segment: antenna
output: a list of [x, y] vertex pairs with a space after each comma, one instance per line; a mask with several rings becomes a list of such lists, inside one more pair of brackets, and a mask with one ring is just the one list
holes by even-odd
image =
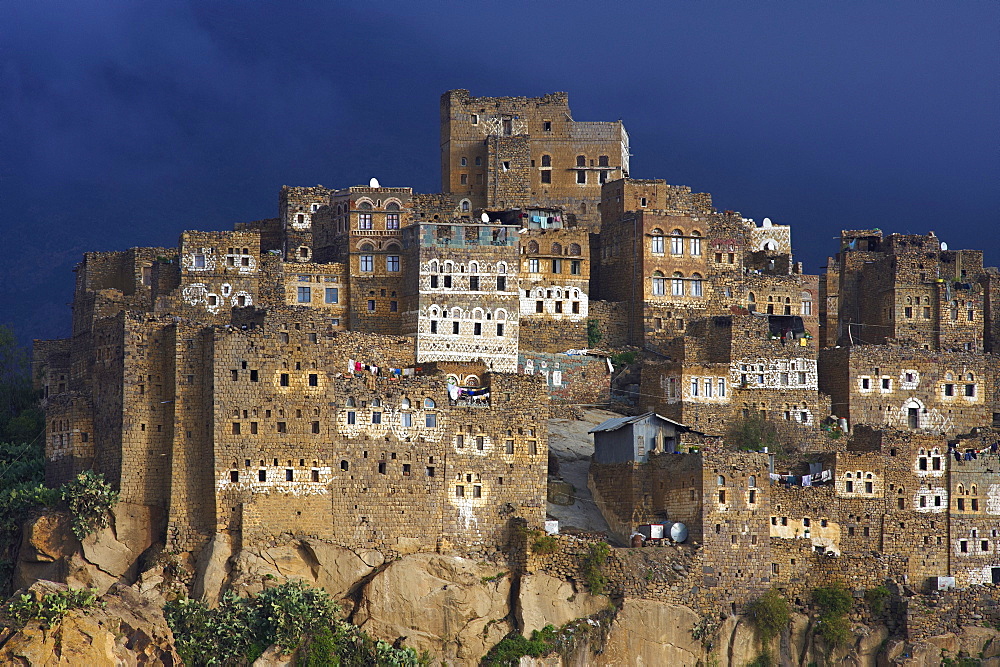
[[491, 220], [487, 212], [483, 211], [481, 214], [480, 218], [483, 223], [487, 223]]
[[763, 227], [767, 228], [772, 226], [772, 222], [770, 218], [769, 217], [765, 217], [762, 222], [762, 227]]
[[369, 186], [371, 188], [380, 188], [380, 185], [378, 179], [374, 177], [370, 179]]
[[946, 251], [948, 250], [948, 246], [946, 242], [941, 242], [940, 247], [940, 248], [942, 251]]

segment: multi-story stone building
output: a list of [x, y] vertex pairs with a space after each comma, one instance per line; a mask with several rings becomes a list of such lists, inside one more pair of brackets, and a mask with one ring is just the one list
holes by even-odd
[[600, 221], [601, 184], [629, 175], [629, 139], [622, 122], [583, 122], [574, 120], [570, 112], [567, 93], [554, 93], [537, 98], [515, 97], [472, 97], [467, 90], [451, 90], [441, 96], [441, 151], [442, 191], [461, 197], [460, 208], [500, 210], [528, 206], [558, 206], [575, 215], [581, 226], [596, 229]]

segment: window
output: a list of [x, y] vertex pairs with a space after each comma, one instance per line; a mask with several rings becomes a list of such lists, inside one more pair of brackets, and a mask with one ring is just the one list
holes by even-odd
[[547, 120], [542, 122], [542, 127], [543, 131], [547, 132], [551, 132], [552, 130], [552, 122]]
[[309, 374], [308, 379], [308, 385], [313, 387], [318, 386], [318, 374]]
[[571, 260], [570, 264], [571, 268], [570, 275], [581, 275], [582, 273], [581, 264], [581, 260]]
[[425, 418], [425, 426], [428, 428], [434, 428], [437, 426], [436, 413], [428, 413]]
[[474, 335], [478, 335], [476, 336], [482, 335], [482, 323], [478, 322], [474, 322]]
[[536, 305], [535, 310], [536, 313], [543, 313], [544, 311], [544, 305], [543, 301], [538, 300], [540, 301], [536, 301]]
[[238, 422], [233, 422], [232, 424], [232, 428], [231, 433], [235, 435], [239, 435], [241, 432], [241, 424]]
[[579, 184], [586, 184], [587, 180], [587, 172], [583, 170], [577, 170], [576, 175], [576, 182]]
[[944, 384], [944, 396], [955, 396], [954, 388], [954, 384]]
[[552, 273], [561, 274], [562, 272], [562, 260], [558, 259], [552, 259]]
[[671, 294], [674, 296], [680, 296], [684, 295], [684, 283], [682, 274], [676, 271], [673, 275], [671, 282]]
[[402, 413], [400, 418], [401, 426], [408, 428], [412, 426], [412, 413]]
[[460, 158], [460, 165], [464, 167], [468, 165], [468, 161], [466, 156], [465, 158], [464, 156]]
[[966, 384], [964, 390], [964, 395], [967, 397], [974, 397], [976, 394], [976, 384]]
[[528, 259], [528, 271], [531, 273], [538, 273], [540, 269], [539, 259]]
[[370, 230], [373, 228], [372, 223], [372, 213], [358, 213], [358, 229], [363, 230]]
[[692, 296], [699, 297], [703, 295], [703, 287], [702, 278], [700, 274], [696, 273], [692, 274], [691, 283], [691, 292]]
[[194, 255], [193, 262], [193, 268], [198, 269], [202, 269], [206, 268], [206, 262], [205, 255], [200, 253]]
[[541, 167], [551, 167], [551, 156], [549, 155], [542, 155], [541, 160]]
[[651, 252], [655, 254], [664, 254], [664, 238], [659, 230], [654, 230], [651, 239]]
[[552, 170], [543, 169], [540, 173], [540, 177], [541, 183], [546, 184], [552, 184]]
[[479, 123], [479, 115], [474, 113], [470, 115], [470, 120], [471, 124], [476, 125]]
[[382, 424], [382, 412], [378, 411], [372, 412], [371, 423], [374, 424]]
[[479, 276], [470, 276], [470, 291], [479, 291], [480, 289], [479, 280]]
[[586, 165], [586, 157], [583, 155], [578, 155], [576, 158], [576, 166], [579, 167], [585, 167]]
[[281, 373], [279, 379], [280, 386], [289, 386], [289, 374], [285, 373]]
[[601, 155], [598, 159], [598, 166], [605, 167], [609, 167], [609, 157], [606, 155]]
[[801, 314], [804, 316], [812, 316], [812, 297], [811, 293], [807, 291], [803, 291], [801, 294]]
[[720, 398], [724, 398], [726, 395], [726, 382], [725, 378], [718, 378], [717, 385], [717, 394]]
[[390, 312], [398, 312], [398, 301], [392, 299], [389, 303], [389, 308]]
[[307, 286], [301, 286], [297, 288], [297, 299], [298, 303], [311, 303], [311, 288]]
[[461, 185], [467, 185], [468, 183], [468, 174], [464, 173], [460, 174], [460, 179]]
[[400, 215], [397, 213], [388, 213], [386, 216], [386, 230], [398, 230], [400, 225]]
[[356, 411], [347, 411], [347, 424], [352, 425], [356, 424]]
[[339, 301], [339, 288], [335, 288], [327, 287], [324, 293], [324, 302], [328, 304], [337, 304]]
[[664, 296], [666, 293], [666, 281], [661, 272], [658, 271], [653, 273], [652, 282], [652, 292], [653, 296]]
[[676, 255], [683, 255], [684, 245], [681, 230], [676, 229], [671, 232], [671, 254]]
[[436, 320], [431, 320], [430, 323], [430, 333], [435, 334], [437, 333], [438, 325], [437, 327], [438, 323]]
[[463, 485], [456, 485], [455, 489], [455, 493], [456, 497], [464, 497], [465, 493], [464, 492], [465, 490]]
[[456, 320], [457, 321], [453, 321], [452, 326], [452, 333], [456, 335], [460, 333], [460, 322]]
[[373, 299], [367, 301], [367, 306], [368, 312], [375, 312], [376, 310], [376, 301]]
[[496, 335], [501, 338], [504, 334], [504, 324], [499, 322], [496, 326]]
[[689, 240], [689, 244], [690, 254], [693, 256], [701, 256], [701, 242], [700, 233], [697, 231], [692, 231], [691, 236]]
[[398, 272], [400, 269], [400, 256], [396, 255], [388, 255], [386, 259], [387, 271], [392, 272]]

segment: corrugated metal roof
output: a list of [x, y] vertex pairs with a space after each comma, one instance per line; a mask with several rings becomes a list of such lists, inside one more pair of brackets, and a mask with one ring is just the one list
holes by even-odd
[[587, 433], [608, 432], [617, 430], [628, 424], [638, 422], [652, 415], [653, 415], [680, 428], [687, 429], [690, 428], [680, 423], [653, 412], [648, 412], [644, 414], [632, 417], [627, 416], [612, 418], [603, 422], [589, 431]]

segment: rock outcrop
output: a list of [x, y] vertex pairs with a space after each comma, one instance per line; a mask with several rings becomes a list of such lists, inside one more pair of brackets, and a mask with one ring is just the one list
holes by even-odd
[[418, 554], [405, 557], [391, 564], [372, 578], [362, 591], [361, 599], [352, 621], [373, 636], [391, 642], [403, 636], [406, 644], [420, 652], [428, 650], [439, 659], [448, 659], [452, 664], [475, 665], [485, 653], [511, 631], [509, 616], [510, 579], [500, 568], [457, 557], [432, 554]]
[[117, 503], [112, 510], [109, 525], [79, 541], [72, 532], [70, 515], [63, 512], [48, 511], [27, 522], [24, 527], [13, 579], [13, 588], [27, 588], [39, 580], [63, 582], [71, 586], [97, 588], [102, 594], [116, 583], [132, 584], [138, 575], [139, 557], [154, 543], [160, 518], [155, 508], [127, 503]]
[[[21, 630], [7, 637], [0, 647], [0, 664], [32, 666], [79, 665], [138, 665], [142, 664], [181, 665], [173, 644], [173, 636], [163, 616], [159, 600], [152, 601], [141, 597], [131, 588], [116, 585], [102, 600], [102, 605], [82, 610], [72, 610], [50, 628], [44, 628], [39, 621], [30, 622]], [[37, 582], [28, 592], [39, 596], [67, 588], [53, 582]]]
[[533, 630], [539, 630], [550, 624], [557, 628], [573, 620], [595, 614], [611, 604], [606, 596], [596, 596], [584, 591], [576, 591], [573, 583], [542, 573], [521, 576], [520, 587], [516, 608], [516, 617], [519, 629], [525, 637], [530, 637]]

